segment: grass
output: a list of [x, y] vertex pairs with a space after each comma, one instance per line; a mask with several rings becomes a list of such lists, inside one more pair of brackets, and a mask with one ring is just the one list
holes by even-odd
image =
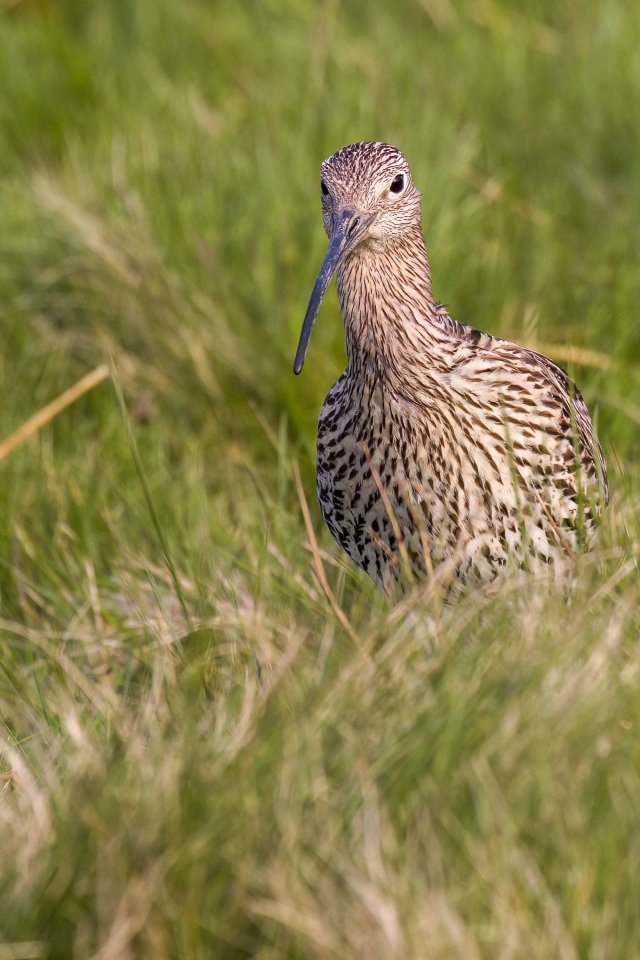
[[[201, 0], [75, 3], [17, 0], [0, 9], [0, 285], [2, 320], [0, 442], [103, 362], [113, 372], [0, 461], [0, 825], [0, 958], [234, 958], [339, 960], [493, 958], [621, 960], [640, 955], [638, 858], [640, 605], [638, 467], [640, 142], [637, 4], [616, 0], [579, 8], [574, 3], [429, 0], [381, 5], [294, 0], [228, 5]], [[327, 296], [302, 378], [290, 374], [299, 325], [324, 247], [318, 199], [318, 161], [346, 142], [382, 138], [403, 147], [424, 190], [425, 226], [437, 294], [458, 319], [545, 349], [570, 367], [596, 416], [610, 469], [612, 499], [597, 551], [579, 561], [573, 592], [525, 576], [445, 609], [424, 589], [392, 605], [345, 560], [324, 530], [313, 497], [315, 419], [322, 399], [344, 360], [336, 297]], [[314, 527], [308, 531], [295, 478], [298, 468]]]

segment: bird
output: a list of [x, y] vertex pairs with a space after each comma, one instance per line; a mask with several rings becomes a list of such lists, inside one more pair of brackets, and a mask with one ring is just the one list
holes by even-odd
[[317, 444], [317, 492], [322, 515], [336, 542], [385, 592], [433, 577], [439, 568], [450, 587], [489, 584], [509, 568], [562, 575], [572, 554], [593, 544], [608, 492], [605, 461], [585, 401], [563, 368], [544, 355], [452, 319], [432, 292], [430, 266], [422, 230], [421, 196], [404, 155], [391, 144], [369, 141], [346, 145], [321, 163], [320, 184], [323, 224], [330, 242], [310, 296], [294, 364], [295, 375], [301, 373], [314, 321], [334, 273], [345, 330], [347, 367], [327, 394], [319, 416]]

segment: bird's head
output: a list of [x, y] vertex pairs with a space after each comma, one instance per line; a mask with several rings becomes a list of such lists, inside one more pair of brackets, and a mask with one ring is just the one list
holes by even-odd
[[344, 147], [321, 164], [321, 178], [320, 185], [324, 227], [330, 239], [346, 224], [346, 233], [350, 239], [343, 256], [361, 244], [371, 240], [383, 243], [396, 238], [420, 224], [420, 195], [412, 182], [409, 167], [402, 153], [391, 145], [378, 142], [363, 142]]
[[406, 159], [394, 146], [380, 142], [362, 142], [343, 147], [322, 163], [320, 184], [324, 227], [331, 241], [315, 283], [304, 320], [294, 366], [296, 375], [301, 371], [312, 328], [325, 292], [338, 267], [359, 247], [364, 245], [379, 246], [391, 243], [420, 226], [421, 214], [420, 194], [413, 184]]

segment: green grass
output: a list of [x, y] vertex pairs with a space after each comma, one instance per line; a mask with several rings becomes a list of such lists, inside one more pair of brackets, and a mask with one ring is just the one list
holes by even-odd
[[[0, 441], [100, 362], [115, 373], [0, 462], [0, 958], [259, 958], [263, 960], [629, 959], [640, 955], [638, 798], [640, 790], [639, 374], [640, 77], [637, 48], [640, 14], [636, 2], [405, 0], [397, 3], [140, 1], [23, 0], [0, 9], [0, 298], [2, 323]], [[302, 314], [325, 244], [319, 213], [318, 164], [342, 144], [363, 138], [391, 140], [404, 150], [424, 191], [425, 226], [437, 295], [458, 319], [548, 350], [564, 363], [570, 347], [583, 359], [570, 368], [598, 419], [613, 496], [597, 551], [579, 562], [573, 592], [521, 577], [446, 608], [422, 590], [393, 605], [345, 560], [322, 527], [313, 492], [315, 421], [324, 394], [343, 366], [343, 332], [334, 295], [327, 296], [301, 379], [290, 372]], [[298, 464], [321, 551], [313, 557], [294, 480]], [[320, 555], [335, 600], [332, 604], [313, 573]]]

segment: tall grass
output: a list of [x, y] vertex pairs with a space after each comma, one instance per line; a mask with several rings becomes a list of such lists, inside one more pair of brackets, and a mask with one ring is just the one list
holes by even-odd
[[[417, 958], [627, 958], [640, 955], [640, 832], [638, 503], [640, 234], [639, 13], [631, 0], [593, 4], [443, 0], [371, 5], [360, 2], [207, 3], [203, 0], [75, 3], [21, 0], [0, 9], [0, 285], [2, 320], [0, 442], [91, 370], [106, 362], [114, 374], [48, 422], [0, 462], [0, 957], [189, 958]], [[579, 560], [573, 591], [522, 576], [444, 607], [428, 588], [391, 605], [339, 552], [322, 526], [313, 498], [315, 421], [322, 397], [343, 367], [343, 335], [335, 298], [326, 298], [302, 378], [290, 374], [299, 324], [324, 247], [318, 199], [318, 162], [344, 143], [364, 138], [390, 139], [404, 150], [424, 191], [425, 227], [437, 294], [463, 322], [543, 348], [571, 369], [597, 418], [611, 474], [612, 500], [596, 552]], [[299, 470], [314, 529], [307, 529], [296, 476]]]

